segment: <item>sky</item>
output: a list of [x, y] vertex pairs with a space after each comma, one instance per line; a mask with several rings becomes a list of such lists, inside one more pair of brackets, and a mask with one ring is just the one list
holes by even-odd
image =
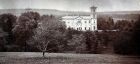
[[110, 11], [131, 11], [140, 10], [140, 0], [0, 0], [0, 9], [10, 9], [8, 8], [12, 9], [10, 8], [19, 9], [33, 8], [38, 9], [54, 9], [66, 11], [84, 11], [88, 12], [90, 11], [89, 7], [93, 6], [93, 5], [97, 7], [97, 11], [99, 12]]

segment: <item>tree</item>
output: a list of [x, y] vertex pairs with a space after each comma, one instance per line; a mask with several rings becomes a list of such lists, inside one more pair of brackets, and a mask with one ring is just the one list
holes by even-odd
[[140, 55], [140, 50], [139, 52], [140, 48], [140, 38], [139, 40], [140, 36], [140, 14], [138, 18], [138, 19], [135, 23], [133, 29], [132, 36], [132, 40], [131, 47], [134, 48], [130, 51], [134, 53], [132, 54]]
[[5, 49], [6, 45], [7, 42], [5, 38], [7, 35], [7, 33], [3, 31], [1, 27], [0, 28], [0, 51], [6, 51], [6, 47]]
[[21, 16], [20, 15], [17, 21], [16, 25], [13, 30], [14, 34], [16, 39], [15, 38], [15, 43], [18, 45], [20, 45], [22, 51], [27, 51], [27, 46], [26, 41], [33, 35], [33, 31], [36, 27], [37, 29], [38, 21], [40, 18], [40, 17], [39, 13], [35, 12], [24, 12], [26, 13], [22, 13]]
[[101, 30], [110, 30], [114, 29], [114, 22], [112, 18], [110, 17], [106, 18], [102, 17], [99, 17], [98, 19], [98, 23], [97, 26], [98, 24], [98, 29]]
[[3, 31], [7, 33], [7, 36], [5, 37], [7, 42], [7, 44], [12, 44], [14, 42], [14, 38], [12, 30], [14, 28], [16, 21], [17, 17], [12, 14], [8, 13], [6, 14], [4, 14], [0, 15], [0, 27], [1, 27]]
[[1, 14], [0, 17], [0, 30], [1, 34], [0, 39], [1, 40], [0, 43], [2, 46], [1, 45], [0, 47], [2, 47], [1, 50], [2, 48], [5, 49], [1, 51], [9, 51], [9, 47], [11, 47], [11, 49], [14, 48], [10, 45], [14, 45], [14, 36], [12, 30], [14, 28], [16, 21], [17, 17], [15, 15], [8, 13], [4, 14]]
[[76, 51], [78, 53], [84, 53], [86, 50], [86, 45], [85, 40], [86, 42], [85, 37], [83, 34], [73, 34], [72, 37], [72, 39], [68, 40], [68, 44], [70, 48], [71, 46], [72, 50], [72, 51]]
[[98, 53], [98, 44], [99, 46], [98, 41], [97, 33], [95, 32], [90, 31], [86, 31], [84, 34], [86, 41], [87, 49], [89, 52], [90, 53]]
[[116, 22], [114, 26], [114, 28], [119, 30], [122, 31], [127, 31], [132, 30], [134, 23], [126, 20], [120, 20]]
[[[117, 35], [118, 34], [116, 37], [118, 38], [115, 38], [115, 40], [113, 44], [114, 50], [115, 53], [120, 54], [133, 54], [134, 52], [134, 50], [135, 46], [133, 45], [134, 43], [132, 40], [133, 36], [132, 38], [133, 34], [133, 27], [135, 26], [134, 23], [135, 22], [131, 22], [126, 20], [121, 20], [117, 22], [116, 21], [115, 28], [115, 29], [119, 29], [119, 31], [117, 31]], [[135, 37], [134, 38], [135, 40]]]
[[32, 37], [28, 42], [29, 45], [37, 47], [39, 50], [43, 52], [43, 58], [45, 53], [45, 52], [50, 50], [53, 49], [61, 49], [62, 46], [58, 44], [60, 44], [62, 39], [63, 39], [64, 36], [63, 31], [60, 30], [65, 28], [65, 25], [63, 23], [53, 16], [45, 16], [47, 17], [42, 16], [45, 17], [41, 19], [39, 25], [37, 29], [36, 27], [36, 30], [34, 32], [34, 36], [32, 36]]
[[118, 31], [118, 35], [115, 37], [117, 37], [115, 42], [113, 43], [114, 47], [114, 52], [118, 54], [131, 54], [133, 52], [130, 52], [132, 48], [133, 47], [129, 44], [132, 43], [131, 40], [132, 36], [131, 38], [132, 34], [132, 32], [124, 31], [122, 32]]

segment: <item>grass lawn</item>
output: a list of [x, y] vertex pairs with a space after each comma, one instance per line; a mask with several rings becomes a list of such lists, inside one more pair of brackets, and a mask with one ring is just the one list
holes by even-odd
[[140, 58], [133, 56], [125, 56], [117, 55], [101, 54], [75, 54], [65, 53], [67, 54], [61, 53], [46, 53], [44, 58], [43, 56], [42, 58], [42, 53], [38, 52], [0, 52], [0, 64], [140, 64]]

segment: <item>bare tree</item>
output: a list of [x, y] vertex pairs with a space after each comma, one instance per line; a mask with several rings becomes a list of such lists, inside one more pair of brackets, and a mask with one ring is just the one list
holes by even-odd
[[34, 32], [35, 35], [29, 40], [29, 44], [30, 44], [37, 47], [39, 50], [43, 52], [43, 58], [45, 54], [45, 53], [48, 49], [48, 45], [52, 43], [60, 43], [59, 39], [63, 37], [63, 32], [60, 30], [66, 26], [62, 23], [63, 22], [58, 21], [58, 19], [54, 17], [50, 16], [47, 16], [41, 20], [40, 21], [38, 28], [36, 28], [36, 30]]

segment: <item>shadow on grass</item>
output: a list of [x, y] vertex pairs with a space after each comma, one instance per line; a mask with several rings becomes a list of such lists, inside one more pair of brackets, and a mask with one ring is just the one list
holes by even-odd
[[62, 60], [66, 59], [64, 60], [69, 59], [75, 59], [73, 58], [65, 57], [61, 56], [58, 56], [54, 57], [36, 57], [24, 58], [25, 59], [29, 60], [27, 59], [29, 59], [42, 60], [47, 60], [48, 59], [49, 60], [54, 59], [58, 59]]

